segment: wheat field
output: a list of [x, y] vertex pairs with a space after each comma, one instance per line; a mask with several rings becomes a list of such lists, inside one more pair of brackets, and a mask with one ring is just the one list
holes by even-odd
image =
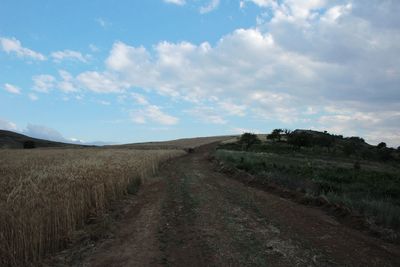
[[144, 151], [123, 149], [45, 149], [23, 150], [0, 150], [0, 266], [24, 266], [40, 261], [46, 254], [57, 251], [63, 248], [74, 231], [82, 226], [89, 216], [97, 216], [105, 212], [110, 202], [119, 198], [127, 193], [128, 187], [138, 179], [143, 179], [154, 174], [160, 163], [168, 159], [184, 154], [181, 150], [148, 150]]

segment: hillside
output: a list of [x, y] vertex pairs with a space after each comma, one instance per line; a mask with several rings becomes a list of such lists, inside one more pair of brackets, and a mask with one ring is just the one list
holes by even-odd
[[119, 148], [142, 149], [185, 149], [198, 147], [207, 144], [225, 141], [233, 138], [236, 136], [213, 136], [211, 137], [204, 137], [186, 138], [168, 141], [151, 142], [135, 143], [129, 144], [117, 145], [105, 146], [111, 148]]
[[59, 142], [52, 141], [41, 139], [34, 138], [21, 134], [10, 131], [4, 130], [0, 130], [0, 148], [23, 148], [25, 142], [33, 142], [35, 146], [35, 147], [39, 148], [50, 147], [85, 147], [82, 145], [78, 145]]
[[[124, 149], [122, 148], [135, 149], [184, 149], [193, 148], [207, 144], [217, 142], [225, 141], [237, 137], [235, 136], [214, 136], [210, 137], [206, 137], [184, 138], [175, 140], [165, 141], [149, 142], [135, 143], [116, 145], [106, 145], [101, 147], [108, 148], [117, 148]], [[4, 130], [0, 130], [0, 148], [23, 148], [26, 141], [34, 142], [36, 148], [55, 147], [93, 147], [93, 145], [82, 145], [59, 142], [52, 141], [30, 137], [25, 135], [10, 131]]]

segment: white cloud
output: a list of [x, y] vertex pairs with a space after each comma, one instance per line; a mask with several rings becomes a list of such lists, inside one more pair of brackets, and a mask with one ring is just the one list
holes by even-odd
[[151, 105], [146, 108], [146, 112], [147, 112], [146, 116], [152, 120], [152, 121], [157, 122], [164, 125], [174, 125], [178, 123], [179, 119], [173, 116], [167, 114], [162, 111], [161, 111], [160, 107], [153, 105]]
[[77, 76], [77, 80], [81, 85], [83, 87], [91, 91], [98, 93], [113, 93], [122, 92], [127, 87], [126, 83], [119, 81], [115, 77], [108, 73], [101, 73], [92, 71], [82, 73]]
[[32, 59], [42, 61], [46, 60], [46, 57], [40, 53], [27, 48], [23, 47], [20, 41], [14, 38], [8, 38], [0, 37], [0, 43], [3, 50], [7, 53], [14, 53], [19, 57], [31, 58]]
[[38, 92], [47, 93], [52, 89], [55, 87], [55, 83], [56, 79], [53, 76], [49, 75], [37, 75], [32, 78], [33, 82], [34, 82], [33, 89], [34, 90]]
[[164, 125], [174, 125], [178, 123], [179, 119], [162, 111], [161, 107], [151, 104], [143, 95], [136, 93], [131, 93], [130, 95], [133, 99], [135, 103], [143, 107], [143, 108], [132, 110], [130, 111], [130, 115], [131, 121], [138, 124], [142, 124], [147, 123], [147, 121]]
[[219, 111], [212, 107], [204, 106], [200, 106], [196, 107], [186, 111], [189, 114], [197, 118], [201, 121], [208, 124], [226, 124], [228, 120], [226, 120], [221, 116]]
[[223, 101], [218, 103], [219, 107], [226, 113], [232, 115], [234, 115], [242, 117], [246, 115], [246, 111], [247, 107], [244, 105], [239, 105], [235, 104], [230, 101]]
[[313, 115], [318, 114], [318, 110], [316, 108], [311, 106], [307, 106], [305, 111], [304, 112], [305, 115]]
[[112, 23], [107, 20], [108, 19], [102, 18], [97, 18], [96, 17], [95, 22], [99, 25], [104, 29], [106, 29], [112, 26]]
[[[268, 83], [271, 88], [275, 87], [268, 80], [276, 78], [283, 78], [289, 81], [308, 73], [305, 64], [310, 64], [305, 59], [297, 58], [304, 61], [303, 66], [298, 66], [295, 57], [291, 60], [278, 47], [274, 46], [273, 39], [268, 34], [264, 35], [255, 29], [240, 29], [220, 40], [215, 48], [206, 43], [196, 46], [186, 42], [176, 44], [163, 42], [155, 46], [155, 55], [151, 56], [147, 50], [141, 47], [135, 48], [119, 42], [114, 45], [107, 62], [108, 67], [110, 71], [118, 74], [119, 78], [134, 86], [151, 89], [156, 89], [159, 93], [194, 101], [210, 96], [217, 96], [229, 92], [233, 94], [244, 94], [248, 91], [263, 87]], [[289, 78], [279, 73], [279, 69], [285, 70], [288, 75], [294, 74]], [[282, 55], [281, 59], [274, 55]]]
[[184, 0], [162, 0], [166, 3], [172, 4], [179, 5], [181, 6], [186, 4], [186, 1]]
[[18, 87], [17, 86], [6, 83], [5, 85], [4, 83], [4, 89], [8, 92], [14, 94], [21, 94], [21, 89]]
[[[321, 90], [320, 78], [316, 73], [323, 71], [326, 75], [335, 70], [338, 66], [329, 66], [296, 53], [287, 52], [276, 45], [272, 36], [255, 29], [240, 29], [220, 40], [215, 48], [206, 43], [197, 46], [185, 42], [176, 44], [163, 42], [154, 47], [155, 55], [153, 56], [143, 47], [135, 48], [119, 42], [114, 45], [107, 62], [109, 71], [116, 74], [120, 80], [128, 83], [132, 87], [138, 87], [157, 90], [160, 94], [169, 95], [174, 98], [181, 98], [189, 101], [198, 102], [211, 97], [219, 96], [224, 98], [228, 95], [237, 101], [235, 108], [241, 108], [237, 115], [242, 112], [244, 104], [254, 102], [271, 107], [284, 104], [276, 101], [286, 96], [285, 106], [292, 104], [287, 96], [292, 95], [304, 96], [316, 94]], [[253, 96], [260, 91], [265, 97], [258, 98]], [[332, 89], [331, 84], [327, 90]], [[273, 100], [268, 102], [266, 98]]]
[[87, 58], [89, 57], [82, 55], [80, 52], [76, 51], [69, 50], [65, 50], [61, 51], [52, 52], [51, 55], [51, 56], [55, 62], [60, 62], [64, 60], [72, 60], [79, 61], [85, 63], [87, 63]]
[[200, 7], [199, 12], [202, 14], [208, 13], [218, 8], [219, 4], [220, 4], [220, 0], [210, 0], [210, 1], [207, 5]]
[[110, 55], [106, 61], [107, 66], [113, 70], [118, 71], [123, 71], [127, 69], [131, 69], [131, 73], [133, 73], [144, 66], [150, 63], [150, 55], [144, 47], [135, 47], [129, 46], [121, 42], [114, 42]]
[[59, 70], [59, 74], [62, 80], [57, 82], [57, 87], [62, 91], [66, 93], [76, 92], [79, 91], [77, 87], [76, 82], [73, 76], [68, 72], [64, 70]]
[[96, 45], [92, 44], [91, 45], [90, 43], [89, 48], [92, 52], [99, 52], [100, 50]]
[[3, 130], [13, 131], [17, 131], [17, 125], [15, 123], [5, 120], [1, 118], [0, 119], [0, 129]]
[[342, 16], [342, 15], [351, 11], [352, 5], [350, 4], [346, 4], [348, 5], [342, 5], [334, 6], [328, 9], [327, 11], [321, 19], [326, 21], [329, 22], [333, 23]]
[[130, 112], [130, 117], [132, 121], [133, 122], [137, 124], [144, 124], [146, 123], [146, 119], [145, 112], [144, 110], [135, 110]]
[[37, 101], [39, 99], [38, 96], [32, 93], [28, 94], [29, 99], [32, 101]]
[[111, 103], [109, 101], [101, 100], [97, 102], [99, 103], [99, 104], [107, 106], [111, 105]]
[[154, 123], [156, 123], [164, 125], [174, 125], [178, 123], [179, 119], [178, 118], [165, 113], [161, 109], [161, 108], [155, 105], [148, 105], [144, 108], [131, 111], [130, 114], [131, 119], [134, 123], [143, 124], [147, 122], [148, 120]]
[[137, 93], [132, 93], [131, 95], [135, 102], [140, 105], [149, 105], [149, 103], [147, 99], [142, 95]]

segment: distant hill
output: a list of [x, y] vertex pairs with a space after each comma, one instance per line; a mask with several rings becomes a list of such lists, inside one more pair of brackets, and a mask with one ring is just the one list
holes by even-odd
[[220, 142], [228, 140], [233, 138], [236, 136], [214, 136], [210, 137], [203, 137], [187, 138], [168, 141], [150, 142], [141, 143], [137, 143], [118, 145], [104, 146], [111, 148], [120, 148], [143, 149], [183, 149], [199, 147], [199, 146], [216, 142]]
[[53, 147], [86, 147], [83, 145], [78, 145], [66, 143], [52, 141], [34, 138], [25, 135], [10, 131], [4, 130], [0, 130], [0, 148], [23, 148], [25, 142], [33, 142], [34, 146], [38, 148]]
[[[215, 136], [211, 137], [205, 137], [187, 138], [168, 141], [137, 143], [117, 145], [105, 145], [99, 142], [95, 145], [99, 145], [105, 148], [118, 148], [141, 149], [181, 149], [192, 148], [211, 143], [215, 142], [219, 142], [231, 139], [236, 136]], [[23, 148], [25, 142], [33, 142], [36, 148], [57, 147], [73, 148], [86, 147], [94, 147], [93, 143], [81, 144], [75, 144], [51, 141], [42, 139], [34, 138], [18, 133], [10, 131], [4, 130], [0, 130], [0, 148]]]

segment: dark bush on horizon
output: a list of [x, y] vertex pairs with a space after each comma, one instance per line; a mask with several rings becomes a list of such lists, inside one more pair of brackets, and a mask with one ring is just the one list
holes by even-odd
[[239, 141], [239, 142], [245, 150], [247, 150], [252, 146], [256, 144], [260, 144], [261, 142], [261, 141], [257, 136], [256, 134], [250, 133], [243, 133], [240, 138]]

